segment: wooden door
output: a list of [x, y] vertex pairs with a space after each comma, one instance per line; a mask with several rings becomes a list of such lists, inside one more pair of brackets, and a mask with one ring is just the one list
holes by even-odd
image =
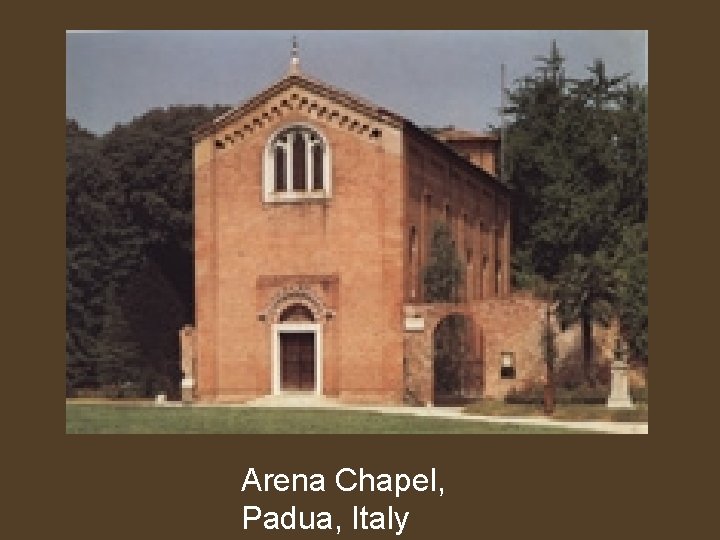
[[311, 391], [315, 390], [315, 366], [314, 333], [308, 332], [284, 332], [280, 334], [281, 350], [281, 390], [294, 390]]

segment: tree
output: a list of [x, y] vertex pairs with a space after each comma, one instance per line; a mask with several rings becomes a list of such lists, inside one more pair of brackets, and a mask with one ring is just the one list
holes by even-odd
[[558, 302], [557, 313], [563, 329], [572, 323], [580, 323], [583, 358], [583, 370], [586, 379], [593, 376], [592, 368], [594, 343], [593, 338], [593, 323], [598, 322], [607, 326], [615, 312], [614, 307], [617, 300], [617, 280], [615, 262], [606, 251], [597, 251], [591, 255], [573, 254], [565, 259], [557, 279], [556, 298]]
[[[440, 322], [434, 332], [433, 339], [434, 391], [436, 398], [449, 397], [461, 390], [461, 373], [463, 362], [468, 352], [468, 337], [465, 317], [458, 314], [451, 314]], [[458, 302], [460, 286], [463, 280], [462, 267], [449, 227], [445, 222], [437, 221], [433, 225], [428, 263], [423, 270], [423, 281], [425, 289], [425, 298], [427, 302]]]
[[[120, 379], [141, 381], [147, 389], [171, 386], [179, 376], [171, 363], [177, 359], [177, 329], [193, 317], [192, 198], [192, 129], [226, 111], [226, 107], [178, 106], [153, 110], [125, 125], [118, 125], [108, 134], [98, 137], [84, 130], [73, 120], [66, 121], [66, 240], [67, 260], [66, 283], [66, 376], [68, 393], [78, 386], [92, 386]], [[165, 302], [163, 310], [157, 307], [160, 300]]]
[[207, 107], [199, 106], [174, 106], [163, 109], [153, 109], [125, 125], [118, 125], [102, 138], [102, 150], [117, 175], [124, 196], [128, 202], [129, 221], [142, 232], [135, 237], [142, 246], [143, 251], [159, 265], [161, 270], [185, 301], [185, 317], [191, 319], [193, 311], [193, 273], [192, 240], [193, 214], [192, 210], [193, 178], [191, 133], [197, 127], [226, 111], [228, 107], [218, 105]]
[[[515, 285], [526, 286], [542, 280], [555, 285], [559, 319], [564, 324], [580, 323], [583, 335], [583, 356], [587, 376], [592, 360], [592, 327], [595, 322], [606, 323], [610, 316], [618, 315], [622, 273], [617, 271], [622, 259], [618, 255], [625, 231], [645, 221], [647, 213], [647, 171], [646, 90], [626, 83], [627, 75], [608, 75], [604, 63], [598, 59], [589, 69], [585, 79], [571, 80], [564, 75], [564, 59], [553, 42], [550, 56], [540, 58], [537, 73], [522, 79], [509, 96], [510, 105], [507, 110], [514, 118], [507, 131], [507, 164], [509, 181], [517, 191], [516, 224], [514, 229], [515, 247], [512, 264]], [[643, 279], [638, 273], [625, 272], [625, 279]], [[642, 302], [641, 298], [625, 295], [625, 303]], [[627, 325], [628, 331], [642, 331], [641, 325]]]
[[66, 124], [66, 374], [68, 391], [78, 386], [96, 384], [99, 338], [104, 329], [108, 310], [108, 287], [112, 284], [122, 285], [142, 259], [142, 254], [133, 238], [134, 233], [125, 221], [124, 199], [118, 189], [117, 177], [101, 152], [99, 142], [95, 136], [80, 128], [76, 122], [69, 120]]
[[568, 183], [572, 173], [572, 162], [566, 150], [571, 141], [569, 137], [571, 116], [565, 112], [570, 108], [569, 83], [564, 74], [564, 60], [554, 42], [549, 56], [536, 58], [541, 63], [535, 74], [521, 79], [516, 89], [508, 95], [510, 106], [505, 110], [514, 118], [507, 130], [506, 168], [508, 180], [516, 192], [513, 224], [514, 251], [512, 263], [515, 276], [525, 277], [518, 285], [525, 285], [535, 273], [547, 277], [554, 275], [560, 266], [555, 251], [568, 241], [567, 231], [562, 231], [557, 219], [569, 206], [562, 186]]
[[637, 359], [648, 359], [648, 248], [647, 224], [643, 222], [625, 230], [623, 236], [623, 240], [618, 253], [618, 305], [620, 329], [628, 345], [630, 353]]
[[143, 356], [115, 290], [115, 286], [112, 285], [106, 289], [107, 297], [102, 327], [93, 350], [95, 382], [99, 387], [115, 387], [117, 391], [125, 385], [129, 384], [138, 387], [141, 381], [143, 368]]
[[425, 299], [429, 302], [450, 302], [458, 300], [459, 288], [463, 279], [461, 262], [459, 258], [447, 224], [437, 221], [433, 226], [428, 263], [423, 270], [423, 281], [425, 289]]

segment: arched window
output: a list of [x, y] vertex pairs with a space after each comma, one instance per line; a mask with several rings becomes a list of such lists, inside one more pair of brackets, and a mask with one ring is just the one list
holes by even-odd
[[263, 188], [265, 202], [295, 201], [318, 198], [322, 199], [330, 197], [330, 153], [328, 143], [324, 136], [314, 129], [304, 124], [294, 124], [274, 133], [268, 140], [263, 157]]
[[409, 252], [410, 274], [410, 298], [413, 299], [416, 297], [416, 287], [418, 279], [418, 256], [417, 252], [418, 248], [416, 226], [411, 226], [409, 234]]

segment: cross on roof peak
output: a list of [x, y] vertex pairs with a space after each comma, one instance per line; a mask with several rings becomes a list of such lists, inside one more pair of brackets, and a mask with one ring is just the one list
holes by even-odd
[[293, 35], [292, 43], [291, 56], [290, 73], [298, 73], [300, 70], [299, 49], [297, 37], [296, 35]]

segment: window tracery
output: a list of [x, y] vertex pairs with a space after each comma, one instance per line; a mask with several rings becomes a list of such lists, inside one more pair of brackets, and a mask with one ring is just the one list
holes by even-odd
[[298, 124], [287, 127], [276, 133], [269, 139], [264, 156], [264, 193], [266, 202], [293, 201], [316, 198], [330, 198], [330, 158], [329, 147], [324, 136], [308, 126]]

